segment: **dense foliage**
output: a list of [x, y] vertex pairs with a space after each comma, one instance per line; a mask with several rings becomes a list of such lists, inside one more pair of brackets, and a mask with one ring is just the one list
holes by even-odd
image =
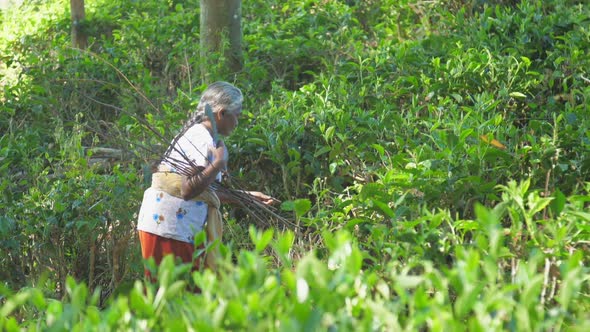
[[[246, 95], [245, 114], [236, 133], [228, 139], [233, 176], [252, 187], [275, 195], [303, 228], [293, 231], [254, 228], [243, 211], [227, 209], [225, 263], [218, 273], [193, 273], [167, 259], [158, 269], [158, 283], [143, 281], [143, 266], [135, 233], [135, 219], [151, 164], [166, 145], [137, 121], [143, 118], [164, 137], [172, 137], [194, 106], [204, 86], [199, 76], [199, 1], [86, 1], [87, 19], [83, 27], [91, 38], [87, 52], [70, 48], [68, 1], [34, 1], [0, 12], [0, 247], [0, 330], [81, 330], [139, 329], [158, 330], [415, 330], [590, 330], [590, 211], [590, 119], [590, 6], [585, 1], [421, 0], [243, 1], [244, 69], [234, 81]], [[229, 73], [221, 66], [209, 69], [215, 79], [227, 79]], [[106, 148], [122, 151], [106, 160], [97, 158]], [[186, 292], [197, 285], [202, 293]]]

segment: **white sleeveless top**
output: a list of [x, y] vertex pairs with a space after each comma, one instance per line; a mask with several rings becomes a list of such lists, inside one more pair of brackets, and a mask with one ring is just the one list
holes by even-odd
[[[173, 239], [184, 242], [193, 243], [195, 234], [202, 230], [207, 217], [208, 206], [204, 202], [191, 200], [187, 201], [151, 187], [145, 191], [138, 219], [137, 229], [167, 238]], [[181, 151], [198, 166], [205, 166], [214, 161], [211, 152], [216, 146], [213, 138], [205, 127], [201, 124], [195, 124], [186, 131], [178, 140], [175, 145], [176, 149]], [[172, 150], [170, 157], [174, 160], [184, 160], [180, 153]], [[174, 171], [173, 166], [164, 162], [163, 164]], [[221, 172], [217, 176], [217, 180], [221, 180]]]

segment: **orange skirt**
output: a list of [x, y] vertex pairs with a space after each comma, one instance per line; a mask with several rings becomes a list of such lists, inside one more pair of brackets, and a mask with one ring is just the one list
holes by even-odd
[[[193, 258], [195, 248], [193, 244], [159, 236], [154, 234], [142, 231], [138, 231], [139, 240], [141, 245], [142, 255], [144, 259], [153, 258], [156, 264], [159, 265], [165, 255], [173, 255], [178, 258], [184, 263], [192, 263], [193, 265], [192, 271], [200, 270], [204, 254], [194, 259]], [[153, 280], [150, 272], [146, 267], [144, 274], [149, 278]]]

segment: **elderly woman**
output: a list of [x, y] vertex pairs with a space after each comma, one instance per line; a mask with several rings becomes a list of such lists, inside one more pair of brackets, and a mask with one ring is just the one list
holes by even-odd
[[[151, 187], [145, 191], [140, 211], [137, 229], [142, 251], [142, 256], [146, 259], [153, 258], [158, 265], [165, 255], [172, 254], [184, 262], [193, 264], [193, 270], [201, 269], [202, 257], [193, 257], [195, 250], [194, 242], [195, 234], [205, 229], [209, 243], [221, 239], [221, 216], [219, 212], [220, 202], [236, 203], [235, 199], [223, 192], [215, 191], [211, 185], [214, 181], [221, 181], [221, 171], [226, 168], [228, 154], [224, 144], [216, 135], [229, 136], [237, 126], [241, 114], [243, 98], [241, 91], [230, 83], [224, 82], [212, 83], [203, 93], [196, 111], [186, 124], [181, 132], [173, 141], [158, 168], [158, 172], [153, 174]], [[266, 205], [272, 204], [275, 199], [260, 192], [246, 192], [254, 199]], [[217, 250], [208, 250], [205, 267], [214, 268]], [[150, 276], [148, 269], [145, 275]]]

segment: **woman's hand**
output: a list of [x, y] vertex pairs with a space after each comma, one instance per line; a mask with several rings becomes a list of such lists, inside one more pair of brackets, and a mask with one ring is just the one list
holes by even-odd
[[257, 201], [258, 201], [265, 205], [271, 205], [280, 202], [280, 201], [272, 197], [260, 192], [256, 191], [248, 191], [247, 193], [253, 198]]

